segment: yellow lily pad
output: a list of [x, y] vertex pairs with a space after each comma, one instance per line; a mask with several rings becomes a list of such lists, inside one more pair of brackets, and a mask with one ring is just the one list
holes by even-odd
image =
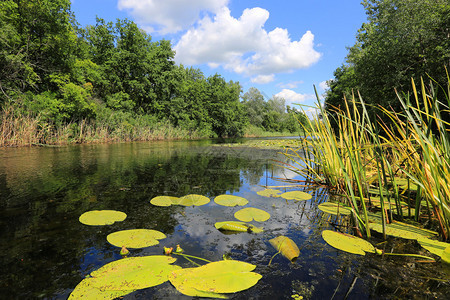
[[127, 216], [125, 213], [119, 211], [111, 210], [95, 210], [93, 211], [89, 211], [84, 213], [79, 217], [79, 221], [84, 224], [93, 226], [100, 225], [110, 225], [116, 222], [124, 221]]
[[219, 230], [229, 231], [244, 232], [250, 232], [259, 233], [263, 232], [263, 228], [261, 228], [251, 225], [253, 224], [248, 224], [244, 222], [230, 221], [224, 221], [222, 222], [216, 222], [215, 224], [215, 228]]
[[366, 252], [375, 253], [375, 249], [373, 245], [367, 241], [363, 239], [350, 235], [329, 230], [323, 230], [322, 235], [323, 239], [331, 246], [337, 249], [350, 253], [362, 255], [365, 255]]
[[278, 251], [292, 262], [295, 262], [298, 257], [299, 257], [300, 253], [299, 249], [295, 242], [289, 238], [285, 236], [279, 236], [270, 240], [269, 239], [270, 244]]
[[161, 232], [155, 230], [145, 229], [132, 229], [130, 230], [125, 230], [112, 233], [107, 236], [108, 242], [115, 246], [119, 247], [134, 248], [142, 248], [152, 246], [159, 244], [158, 240], [166, 238], [166, 235]]
[[136, 290], [123, 290], [119, 291], [109, 290], [103, 290], [103, 291], [98, 288], [94, 287], [92, 283], [95, 282], [95, 279], [89, 277], [84, 279], [77, 285], [68, 298], [69, 300], [86, 299], [93, 299], [112, 300], [126, 295], [135, 291]]
[[347, 207], [345, 207], [341, 204], [330, 202], [326, 202], [319, 204], [318, 207], [323, 212], [335, 215], [341, 214], [344, 215], [350, 215], [351, 213], [351, 209]]
[[266, 221], [270, 218], [270, 214], [261, 209], [250, 207], [246, 208], [244, 208], [238, 211], [234, 214], [234, 217], [239, 220], [245, 222], [250, 222], [254, 220], [260, 222]]
[[181, 201], [178, 203], [179, 205], [188, 206], [194, 206], [192, 205], [199, 206], [204, 205], [210, 202], [210, 200], [208, 197], [201, 195], [193, 194], [189, 194], [191, 195], [187, 195], [180, 198]]
[[283, 193], [279, 190], [273, 189], [266, 189], [264, 190], [258, 191], [257, 194], [261, 196], [268, 197], [280, 197], [280, 195], [278, 194]]
[[248, 263], [231, 260], [223, 260], [225, 261], [212, 262], [200, 267], [173, 271], [169, 278], [170, 282], [182, 293], [198, 291], [217, 294], [228, 293], [233, 293], [248, 289], [256, 284], [262, 277], [259, 273], [250, 272], [256, 267]]
[[215, 197], [214, 201], [215, 203], [223, 206], [227, 206], [231, 207], [236, 206], [243, 206], [247, 204], [249, 202], [245, 198], [237, 196], [231, 195], [220, 195], [216, 197]]
[[[392, 236], [408, 239], [430, 238], [438, 235], [438, 233], [433, 231], [417, 227], [403, 222], [394, 221], [391, 223], [386, 225], [386, 234]], [[370, 223], [370, 229], [382, 233], [383, 231], [382, 224], [378, 223]]]
[[163, 207], [172, 205], [177, 204], [180, 202], [180, 198], [171, 196], [158, 196], [151, 199], [150, 203], [156, 206], [163, 206]]
[[450, 243], [442, 242], [439, 241], [426, 238], [418, 238], [417, 240], [421, 246], [437, 256], [441, 257], [444, 262], [450, 263]]
[[292, 192], [287, 192], [280, 195], [283, 198], [287, 200], [298, 200], [296, 201], [308, 200], [312, 198], [312, 195], [305, 192], [299, 191], [290, 191]]

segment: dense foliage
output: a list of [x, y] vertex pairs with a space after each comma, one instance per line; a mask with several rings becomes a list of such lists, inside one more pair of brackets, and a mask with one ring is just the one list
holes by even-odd
[[[141, 127], [153, 128], [159, 124], [168, 124], [203, 137], [243, 135], [249, 119], [252, 123], [253, 112], [246, 112], [247, 106], [240, 101], [242, 89], [238, 82], [227, 81], [220, 75], [205, 77], [201, 70], [175, 65], [174, 52], [168, 40], [155, 41], [132, 21], [119, 19], [114, 23], [97, 18], [96, 24], [80, 29], [70, 8], [70, 0], [21, 1], [8, 0], [0, 2], [0, 106], [16, 115], [39, 116], [39, 127], [52, 127], [54, 131], [65, 124], [70, 124], [80, 132], [80, 123], [97, 124], [96, 133], [100, 125], [105, 127], [104, 132], [120, 129], [123, 134]], [[256, 126], [272, 131], [280, 131], [290, 126], [293, 132], [294, 125], [283, 124], [287, 119], [283, 100], [279, 99], [264, 104], [263, 122]]]
[[[363, 4], [366, 10], [367, 22], [363, 24], [357, 35], [357, 42], [350, 48], [345, 64], [335, 70], [335, 78], [329, 81], [330, 88], [326, 96], [327, 108], [343, 105], [343, 95], [351, 99], [350, 93], [359, 91], [367, 104], [393, 108], [398, 111], [401, 107], [395, 93], [395, 89], [406, 93], [411, 92], [411, 77], [418, 83], [421, 77], [427, 81], [430, 77], [445, 89], [447, 80], [445, 68], [450, 68], [450, 3], [446, 0], [364, 0]], [[373, 115], [376, 111], [370, 108], [369, 112]]]

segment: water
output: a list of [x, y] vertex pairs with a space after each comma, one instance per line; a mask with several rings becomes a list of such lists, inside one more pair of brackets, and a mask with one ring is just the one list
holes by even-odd
[[[106, 235], [119, 230], [141, 228], [160, 230], [168, 236], [156, 246], [131, 250], [131, 256], [162, 254], [163, 246], [181, 245], [187, 253], [213, 261], [220, 260], [224, 254], [230, 254], [233, 259], [245, 261], [257, 265], [256, 271], [264, 276], [257, 285], [246, 291], [230, 295], [234, 299], [291, 299], [294, 293], [312, 299], [341, 299], [378, 299], [443, 298], [450, 293], [447, 269], [441, 264], [416, 263], [411, 259], [399, 257], [381, 259], [373, 255], [361, 256], [343, 253], [325, 244], [320, 234], [322, 230], [333, 228], [316, 206], [327, 199], [327, 191], [320, 188], [299, 188], [313, 195], [313, 200], [298, 202], [259, 196], [255, 193], [265, 186], [279, 186], [288, 184], [273, 178], [303, 179], [297, 175], [278, 166], [272, 159], [285, 160], [273, 150], [246, 149], [239, 147], [218, 147], [211, 141], [163, 142], [102, 145], [80, 145], [50, 148], [0, 149], [0, 258], [0, 299], [66, 299], [75, 287], [86, 275], [109, 262], [120, 259], [119, 249], [106, 242]], [[202, 194], [212, 199], [221, 194], [233, 194], [250, 200], [248, 206], [261, 208], [270, 213], [272, 218], [260, 225], [266, 230], [261, 234], [243, 233], [226, 235], [213, 228], [216, 221], [235, 220], [233, 214], [241, 207], [223, 207], [212, 202], [202, 207], [154, 207], [149, 202], [153, 197], [162, 195], [181, 196], [188, 194]], [[78, 221], [79, 216], [87, 210], [112, 209], [125, 212], [128, 216], [125, 221], [109, 226], [85, 226]], [[279, 254], [268, 267], [269, 261], [276, 251], [267, 240], [280, 235], [286, 235], [296, 242], [302, 253], [294, 265]], [[181, 294], [167, 282], [159, 286], [137, 291], [124, 297], [128, 299], [192, 299]], [[395, 240], [385, 246], [395, 252], [416, 253], [421, 249], [416, 242], [401, 243]], [[183, 267], [193, 267], [188, 261], [179, 257], [176, 263]], [[285, 192], [293, 189], [279, 188]]]

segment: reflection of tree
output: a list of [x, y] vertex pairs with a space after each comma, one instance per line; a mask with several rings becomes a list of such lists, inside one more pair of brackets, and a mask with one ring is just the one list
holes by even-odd
[[[117, 230], [136, 228], [149, 228], [159, 230], [167, 234], [173, 233], [178, 223], [174, 216], [185, 208], [179, 206], [157, 207], [150, 205], [150, 199], [159, 195], [181, 196], [194, 193], [214, 197], [220, 194], [238, 192], [244, 179], [256, 183], [264, 173], [266, 164], [271, 156], [267, 153], [207, 146], [199, 142], [156, 142], [107, 145], [85, 145], [56, 148], [44, 148], [14, 149], [0, 160], [0, 216], [2, 241], [0, 251], [7, 254], [2, 260], [0, 292], [15, 298], [35, 298], [42, 294], [50, 298], [64, 290], [73, 288], [87, 272], [117, 258], [118, 250], [106, 242], [106, 235]], [[124, 222], [105, 227], [91, 227], [80, 224], [77, 219], [83, 212], [94, 209], [114, 209], [126, 212], [128, 216]]]

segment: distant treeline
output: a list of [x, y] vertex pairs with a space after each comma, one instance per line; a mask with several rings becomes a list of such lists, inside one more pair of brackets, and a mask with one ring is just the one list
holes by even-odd
[[28, 1], [9, 0], [0, 2], [0, 105], [2, 109], [1, 125], [3, 145], [8, 145], [8, 139], [18, 140], [21, 136], [18, 132], [28, 126], [27, 134], [32, 134], [34, 143], [54, 143], [63, 136], [68, 143], [71, 139], [81, 142], [89, 140], [131, 140], [178, 137], [182, 138], [240, 136], [250, 127], [271, 131], [286, 131], [295, 132], [300, 128], [297, 119], [304, 120], [304, 114], [292, 108], [286, 109], [283, 99], [272, 99], [265, 102], [258, 90], [251, 90], [242, 97], [242, 88], [238, 82], [228, 81], [218, 74], [207, 77], [198, 69], [190, 68], [175, 64], [173, 51], [170, 42], [166, 40], [154, 41], [131, 20], [118, 20], [114, 23], [98, 18], [96, 24], [81, 28], [73, 15], [70, 0], [34, 0]]

